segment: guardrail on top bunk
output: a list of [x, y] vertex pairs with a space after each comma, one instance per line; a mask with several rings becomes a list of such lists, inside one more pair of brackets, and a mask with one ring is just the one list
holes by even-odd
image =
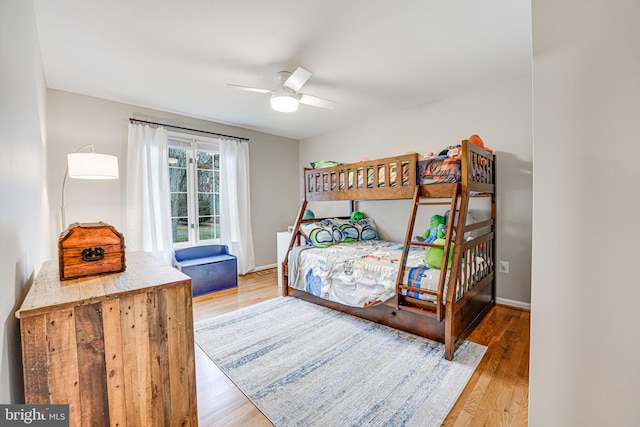
[[[415, 153], [405, 155], [322, 168], [304, 170], [305, 189], [305, 201], [408, 199], [413, 197], [414, 186], [420, 183], [417, 164], [419, 156]], [[463, 139], [461, 159], [461, 181], [463, 193], [470, 192], [474, 194], [489, 194], [495, 192], [495, 155]], [[435, 184], [428, 184], [423, 192], [425, 197], [447, 197], [451, 192], [449, 185]]]
[[463, 186], [466, 182], [468, 188], [465, 190], [476, 193], [493, 193], [495, 190], [495, 156], [487, 151], [471, 143], [467, 140], [462, 140], [462, 180]]
[[414, 153], [406, 155], [366, 161], [318, 169], [305, 169], [305, 200], [310, 201], [351, 200], [379, 200], [412, 198], [417, 179], [417, 163], [418, 155]]

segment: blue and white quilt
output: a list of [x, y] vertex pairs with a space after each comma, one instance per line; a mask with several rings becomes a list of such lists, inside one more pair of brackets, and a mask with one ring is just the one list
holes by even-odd
[[[289, 260], [290, 271], [289, 278], [289, 286], [308, 292], [319, 297], [353, 307], [363, 307], [383, 302], [395, 296], [395, 287], [403, 244], [398, 242], [376, 240], [338, 243], [326, 248], [305, 247], [293, 252]], [[441, 274], [439, 269], [429, 269], [424, 264], [425, 248], [413, 246], [409, 250], [403, 283], [408, 283], [410, 276], [412, 286], [436, 291]], [[433, 299], [430, 295], [420, 294], [421, 299]]]

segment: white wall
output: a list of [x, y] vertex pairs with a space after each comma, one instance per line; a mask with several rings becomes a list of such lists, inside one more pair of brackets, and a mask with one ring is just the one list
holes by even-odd
[[3, 239], [0, 248], [0, 325], [0, 403], [23, 402], [21, 354], [19, 335], [19, 324], [14, 314], [19, 307], [26, 288], [32, 283], [35, 274], [46, 257], [46, 248], [51, 244], [48, 235], [47, 195], [45, 184], [46, 165], [45, 160], [45, 104], [46, 92], [32, 2], [21, 0], [3, 0], [0, 4], [0, 130], [0, 146], [3, 161], [0, 170], [0, 235]]
[[530, 378], [530, 426], [640, 426], [640, 362], [639, 312], [638, 255], [640, 204], [639, 192], [640, 182], [640, 40], [640, 3], [636, 0], [605, 1], [533, 0], [534, 176], [534, 216]]
[[93, 181], [68, 179], [65, 198], [67, 223], [104, 221], [123, 232], [125, 215], [126, 162], [128, 119], [132, 117], [190, 128], [249, 138], [252, 228], [256, 263], [257, 267], [276, 264], [276, 233], [286, 229], [298, 208], [298, 144], [295, 140], [235, 127], [92, 97], [49, 89], [48, 93], [47, 110], [48, 114], [49, 174], [49, 190], [51, 195], [51, 221], [58, 226], [51, 230], [56, 242], [61, 227], [59, 218], [60, 194], [66, 163], [66, 154], [88, 144], [94, 144], [97, 152], [119, 155], [120, 169], [120, 179], [116, 181]]
[[[303, 167], [315, 160], [334, 160], [344, 162], [354, 162], [365, 156], [371, 159], [401, 154], [411, 151], [426, 153], [430, 151], [438, 152], [446, 146], [458, 143], [476, 132], [497, 155], [497, 184], [498, 194], [497, 243], [498, 259], [510, 261], [510, 274], [497, 274], [498, 297], [526, 303], [530, 300], [532, 180], [531, 76], [527, 75], [504, 83], [423, 105], [300, 142], [300, 162]], [[404, 239], [410, 206], [409, 201], [361, 202], [359, 209], [376, 219], [384, 238], [399, 240]], [[348, 205], [343, 203], [326, 208], [320, 203], [309, 206], [319, 215], [335, 215], [348, 213]], [[426, 221], [416, 224], [415, 234], [422, 234], [427, 225]], [[433, 213], [444, 213], [445, 207], [425, 215], [425, 221]]]

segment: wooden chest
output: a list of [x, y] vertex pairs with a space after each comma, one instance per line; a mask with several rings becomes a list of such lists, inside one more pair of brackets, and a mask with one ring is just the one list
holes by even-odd
[[60, 280], [66, 280], [125, 271], [125, 251], [124, 236], [113, 227], [103, 222], [97, 223], [76, 223], [71, 225], [60, 236], [58, 243], [59, 273]]

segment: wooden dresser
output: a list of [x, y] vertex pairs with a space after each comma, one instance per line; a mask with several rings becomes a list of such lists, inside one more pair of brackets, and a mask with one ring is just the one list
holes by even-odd
[[43, 265], [16, 316], [20, 319], [25, 397], [25, 402], [33, 404], [70, 403], [70, 426], [197, 426], [197, 415], [191, 290], [191, 278], [144, 252], [127, 253], [127, 270], [121, 273], [60, 282], [57, 261], [49, 261]]

